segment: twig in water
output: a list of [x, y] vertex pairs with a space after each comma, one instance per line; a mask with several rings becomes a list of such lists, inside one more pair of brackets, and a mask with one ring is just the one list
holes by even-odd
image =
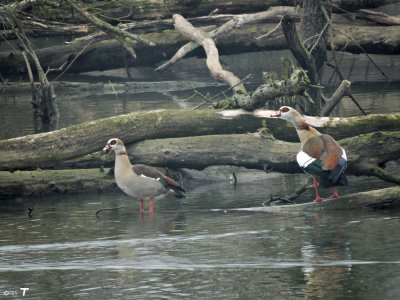
[[233, 89], [244, 82], [246, 80], [250, 78], [251, 78], [252, 74], [251, 73], [247, 75], [236, 84], [234, 86], [227, 88], [229, 89], [224, 90], [217, 94], [212, 97], [211, 100], [213, 100], [217, 97]]
[[92, 41], [90, 41], [76, 56], [71, 62], [60, 75], [59, 75], [52, 81], [54, 82], [58, 80], [72, 65], [79, 56], [92, 44]]
[[270, 206], [270, 203], [276, 201], [282, 201], [286, 203], [295, 203], [295, 201], [294, 200], [300, 196], [300, 195], [306, 191], [308, 186], [310, 182], [313, 177], [311, 176], [309, 176], [301, 187], [296, 190], [291, 194], [285, 197], [278, 196], [274, 196], [270, 195], [270, 199], [269, 199], [263, 203], [262, 202], [262, 206]]
[[122, 207], [111, 208], [107, 208], [101, 209], [95, 212], [95, 214], [94, 214], [97, 219], [99, 216], [98, 217], [99, 213], [100, 213], [104, 211], [119, 210], [117, 209], [125, 208], [121, 206]]
[[109, 80], [109, 84], [110, 84], [115, 96], [116, 96], [117, 98], [118, 94], [114, 87], [113, 83]]

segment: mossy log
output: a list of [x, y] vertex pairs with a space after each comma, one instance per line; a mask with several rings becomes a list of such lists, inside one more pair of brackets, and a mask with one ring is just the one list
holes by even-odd
[[[69, 64], [72, 60], [76, 58], [73, 64], [68, 68], [67, 73], [77, 73], [98, 70], [105, 70], [133, 66], [131, 67], [150, 66], [155, 67], [167, 57], [172, 57], [180, 47], [189, 41], [178, 32], [172, 29], [157, 33], [152, 33], [141, 35], [142, 38], [153, 42], [158, 46], [153, 47], [138, 43], [135, 47], [137, 59], [133, 58], [129, 52], [124, 49], [117, 40], [105, 40], [88, 45], [84, 42], [38, 49], [36, 53], [44, 69], [57, 69], [65, 63]], [[333, 43], [336, 49], [345, 48], [345, 51], [360, 53], [359, 44], [370, 53], [400, 53], [400, 33], [399, 26], [385, 27], [337, 25], [337, 29], [346, 34], [336, 34]], [[286, 49], [287, 45], [283, 32], [280, 28], [265, 38], [256, 39], [260, 36], [274, 29], [275, 24], [250, 24], [234, 30], [218, 37], [217, 46], [220, 55], [227, 55], [255, 51]], [[26, 74], [26, 66], [20, 51], [9, 50], [0, 52], [0, 72], [3, 76], [13, 74]], [[188, 54], [188, 56], [201, 56], [205, 52], [201, 49], [197, 49]], [[356, 42], [349, 40], [348, 36], [352, 36]], [[380, 37], [378, 42], [376, 36]], [[55, 70], [52, 74], [58, 73]]]
[[98, 169], [70, 170], [51, 170], [19, 171], [12, 172], [0, 171], [0, 199], [22, 197], [32, 197], [43, 196], [53, 194], [71, 194], [87, 192], [98, 192], [108, 190], [117, 189], [113, 176], [108, 174], [108, 169], [102, 170]]
[[[184, 168], [201, 169], [213, 165], [230, 165], [241, 166], [254, 169], [272, 170], [280, 172], [289, 172], [296, 173], [301, 172], [296, 161], [296, 155], [300, 147], [299, 143], [286, 142], [274, 139], [269, 133], [265, 134], [263, 132], [252, 134], [217, 135], [151, 140], [147, 140], [128, 147], [128, 151], [131, 155], [131, 160], [136, 163], [140, 163], [177, 168]], [[345, 148], [350, 166], [348, 170], [349, 174], [358, 174], [358, 166], [365, 162], [381, 165], [389, 161], [400, 159], [400, 131], [394, 132], [376, 132], [339, 140], [340, 145]]]
[[338, 198], [326, 200], [317, 203], [311, 202], [300, 204], [286, 205], [270, 206], [227, 209], [216, 209], [212, 211], [224, 211], [222, 212], [238, 211], [278, 213], [293, 213], [316, 212], [320, 212], [328, 210], [351, 210], [380, 209], [395, 208], [400, 206], [400, 186], [385, 188], [384, 189], [374, 190], [346, 195]]
[[[191, 111], [169, 110], [154, 110], [156, 111], [138, 112], [92, 121], [50, 132], [32, 135], [0, 141], [0, 170], [31, 169], [62, 166], [63, 161], [83, 156], [98, 151], [103, 148], [108, 139], [115, 137], [121, 138], [127, 145], [147, 139], [162, 139], [166, 138], [253, 132], [262, 127], [268, 128], [277, 139], [297, 142], [298, 138], [296, 132], [290, 124], [279, 119], [269, 117], [272, 112], [260, 110], [253, 112], [248, 112], [241, 110], [201, 110]], [[400, 114], [373, 115], [349, 118], [305, 117], [308, 122], [322, 132], [330, 134], [338, 139], [376, 131], [391, 131], [400, 128]]]
[[126, 144], [148, 139], [183, 136], [190, 136], [211, 134], [254, 131], [262, 126], [263, 120], [246, 114], [233, 118], [227, 118], [215, 110], [180, 111], [176, 110], [154, 110], [156, 111], [138, 112], [92, 121], [50, 132], [32, 135], [0, 141], [0, 170], [33, 169], [37, 167], [56, 166], [65, 160], [85, 155], [100, 150], [110, 138], [120, 137]]
[[[182, 168], [201, 169], [214, 165], [226, 165], [246, 167], [252, 169], [271, 170], [288, 173], [301, 173], [296, 161], [296, 155], [300, 147], [299, 143], [286, 142], [274, 139], [269, 132], [265, 130], [254, 134], [241, 134], [219, 135], [147, 140], [127, 146], [127, 150], [132, 162], [174, 168]], [[382, 168], [388, 161], [400, 159], [400, 131], [394, 132], [375, 132], [339, 140], [339, 142], [346, 150], [349, 162], [348, 174], [374, 176], [389, 182], [400, 184], [400, 176], [389, 173]], [[79, 159], [65, 162], [63, 167], [91, 168], [101, 166], [112, 166], [114, 161], [114, 155], [104, 155], [98, 152]]]

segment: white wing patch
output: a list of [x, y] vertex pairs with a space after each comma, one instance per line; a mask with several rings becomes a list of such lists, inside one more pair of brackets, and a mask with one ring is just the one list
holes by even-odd
[[302, 151], [300, 151], [297, 155], [297, 161], [300, 167], [306, 168], [306, 167], [317, 159], [314, 158], [309, 156], [309, 155]]
[[[301, 151], [298, 153], [296, 158], [299, 165], [301, 167], [305, 168], [316, 160], [316, 159], [310, 156], [304, 152], [302, 151]], [[343, 158], [347, 161], [347, 158], [345, 150], [342, 148], [341, 148], [343, 152], [342, 157]]]
[[148, 178], [152, 180], [158, 181], [161, 179], [159, 178], [155, 178], [157, 179], [150, 177], [146, 176], [143, 174], [142, 174], [139, 176], [146, 178]]
[[342, 158], [344, 158], [347, 162], [347, 156], [345, 150], [342, 148], [341, 147], [343, 154], [342, 153]]

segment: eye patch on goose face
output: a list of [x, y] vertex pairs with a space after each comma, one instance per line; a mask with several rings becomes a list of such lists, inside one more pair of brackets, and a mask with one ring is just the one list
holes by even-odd
[[115, 145], [117, 141], [116, 140], [112, 140], [111, 142], [110, 140], [110, 145]]
[[283, 109], [282, 107], [280, 111], [284, 113], [289, 111], [289, 108], [287, 107], [283, 107]]

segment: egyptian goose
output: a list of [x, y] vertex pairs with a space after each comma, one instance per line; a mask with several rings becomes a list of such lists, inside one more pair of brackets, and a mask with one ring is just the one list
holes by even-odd
[[140, 214], [143, 215], [143, 200], [149, 200], [149, 210], [152, 215], [153, 212], [153, 200], [159, 200], [167, 194], [172, 194], [178, 198], [185, 198], [184, 194], [185, 190], [176, 182], [172, 179], [166, 176], [154, 168], [143, 164], [131, 164], [125, 147], [122, 141], [117, 138], [112, 138], [107, 143], [103, 150], [106, 154], [110, 148], [116, 153], [114, 174], [116, 182], [119, 188], [127, 194], [140, 200]]
[[308, 173], [313, 176], [316, 195], [315, 203], [325, 199], [319, 197], [317, 181], [323, 187], [335, 187], [335, 191], [333, 195], [326, 199], [339, 197], [338, 193], [337, 186], [345, 186], [349, 184], [344, 174], [347, 167], [347, 159], [345, 151], [329, 134], [322, 134], [308, 124], [300, 114], [294, 109], [287, 106], [284, 106], [270, 116], [280, 118], [294, 125], [301, 143], [301, 147], [297, 157], [297, 162], [304, 172]]

